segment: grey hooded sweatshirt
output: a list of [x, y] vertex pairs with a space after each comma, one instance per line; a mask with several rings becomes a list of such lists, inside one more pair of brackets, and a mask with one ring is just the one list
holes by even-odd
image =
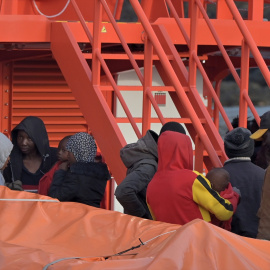
[[157, 169], [158, 156], [157, 147], [157, 142], [158, 136], [153, 130], [148, 130], [145, 136], [140, 139], [135, 143], [128, 144], [120, 150], [120, 156], [123, 162], [127, 168], [127, 174], [125, 178], [117, 187], [115, 191], [115, 195], [117, 199], [124, 208], [124, 213], [135, 216], [145, 218], [152, 219], [151, 215], [147, 206], [146, 199], [146, 193], [147, 187], [149, 183], [153, 177]]

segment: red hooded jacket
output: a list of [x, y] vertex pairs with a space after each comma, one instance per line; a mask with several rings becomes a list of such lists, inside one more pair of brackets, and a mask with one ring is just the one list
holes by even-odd
[[230, 219], [233, 213], [233, 206], [229, 201], [223, 198], [215, 191], [211, 187], [209, 180], [199, 173], [193, 170], [193, 152], [190, 138], [186, 135], [177, 132], [167, 131], [160, 135], [158, 142], [158, 168], [156, 173], [147, 188], [147, 201], [151, 214], [155, 220], [182, 225], [197, 218], [203, 219], [209, 222], [211, 221], [210, 213], [214, 214], [218, 219], [223, 221]]

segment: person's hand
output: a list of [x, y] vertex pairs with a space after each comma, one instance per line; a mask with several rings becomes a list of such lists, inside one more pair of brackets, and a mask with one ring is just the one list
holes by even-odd
[[68, 161], [64, 161], [66, 162], [62, 162], [59, 166], [59, 169], [67, 171], [69, 167], [69, 162]]
[[16, 190], [23, 191], [22, 184], [23, 183], [19, 180], [16, 180], [12, 182], [5, 183], [6, 186], [12, 190]]

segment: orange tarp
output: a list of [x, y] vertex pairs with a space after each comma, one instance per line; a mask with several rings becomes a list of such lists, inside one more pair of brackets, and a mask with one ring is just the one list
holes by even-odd
[[[67, 202], [60, 202], [49, 197], [18, 191], [12, 191], [5, 187], [0, 187], [0, 270], [7, 270], [23, 269], [32, 270], [46, 269], [50, 270], [129, 269], [186, 269], [207, 270], [216, 269], [220, 270], [235, 269], [270, 269], [270, 241], [252, 239], [238, 236], [201, 220], [195, 220], [183, 226], [175, 225], [138, 218], [123, 214], [118, 212], [100, 209], [77, 203]], [[117, 256], [111, 256], [136, 246], [140, 246]]]

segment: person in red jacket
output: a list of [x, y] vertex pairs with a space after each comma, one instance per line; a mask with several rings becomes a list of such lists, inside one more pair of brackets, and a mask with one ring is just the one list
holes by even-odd
[[211, 223], [211, 214], [213, 214], [221, 221], [229, 220], [233, 214], [233, 206], [228, 200], [221, 197], [216, 191], [212, 189], [209, 180], [204, 176], [198, 172], [193, 170], [193, 152], [190, 138], [186, 135], [176, 132], [170, 131], [166, 131], [159, 136], [158, 145], [158, 154], [159, 158], [157, 171], [147, 188], [147, 203], [154, 220], [170, 223], [183, 225], [195, 219], [202, 219]]
[[59, 142], [57, 153], [58, 161], [53, 167], [52, 167], [50, 171], [45, 174], [40, 180], [38, 188], [38, 194], [44, 195], [48, 195], [48, 191], [51, 185], [55, 171], [56, 171], [61, 168], [61, 164], [63, 163], [67, 163], [68, 161], [68, 152], [66, 148], [66, 146], [68, 139], [72, 136], [70, 135], [65, 137]]
[[[238, 188], [236, 193], [236, 188], [233, 188], [230, 182], [230, 176], [228, 172], [224, 169], [222, 168], [214, 168], [206, 174], [206, 178], [210, 181], [212, 189], [213, 189], [219, 193], [221, 197], [230, 201], [233, 206], [234, 212], [236, 211], [240, 196]], [[231, 226], [232, 218], [226, 221], [221, 221], [217, 219], [214, 215], [211, 215], [211, 223], [222, 228], [226, 230], [231, 231]]]

